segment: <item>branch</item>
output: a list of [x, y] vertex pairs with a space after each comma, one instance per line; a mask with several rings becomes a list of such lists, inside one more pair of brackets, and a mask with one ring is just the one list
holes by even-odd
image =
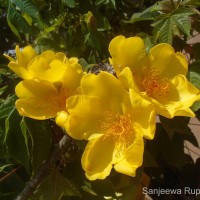
[[65, 134], [61, 140], [60, 141], [58, 145], [52, 152], [50, 155], [50, 156], [40, 168], [39, 168], [34, 177], [32, 177], [20, 194], [14, 199], [16, 200], [25, 200], [29, 198], [33, 193], [37, 187], [50, 173], [52, 168], [53, 168], [56, 161], [58, 157], [62, 154], [66, 152], [70, 144], [70, 138]]

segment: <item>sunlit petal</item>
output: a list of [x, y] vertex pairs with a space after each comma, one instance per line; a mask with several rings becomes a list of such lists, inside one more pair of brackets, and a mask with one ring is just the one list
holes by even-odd
[[105, 140], [104, 137], [100, 137], [89, 141], [86, 147], [81, 160], [83, 169], [86, 171], [86, 175], [88, 179], [92, 180], [99, 179], [104, 179], [109, 175], [112, 168], [112, 161], [114, 150], [115, 145], [113, 141], [111, 140]]
[[153, 47], [150, 51], [149, 56], [148, 54], [150, 68], [151, 67], [152, 67], [160, 72], [160, 74], [168, 78], [172, 78], [177, 75], [180, 74], [186, 75], [188, 68], [188, 64], [185, 57], [180, 53], [175, 53], [173, 47], [168, 44], [161, 43]]

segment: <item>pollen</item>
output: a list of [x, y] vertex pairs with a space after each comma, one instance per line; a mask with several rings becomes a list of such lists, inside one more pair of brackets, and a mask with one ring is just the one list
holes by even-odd
[[102, 120], [100, 120], [98, 125], [99, 129], [99, 131], [105, 134], [104, 137], [106, 139], [113, 139], [117, 142], [124, 143], [129, 143], [127, 142], [131, 139], [133, 131], [132, 132], [132, 127], [131, 123], [130, 114], [121, 114], [123, 115], [117, 114], [109, 111], [105, 111], [107, 112], [104, 112], [104, 116]]
[[146, 92], [148, 96], [155, 98], [165, 98], [168, 96], [169, 92], [169, 80], [166, 78], [161, 76], [160, 73], [152, 68], [148, 67], [144, 67], [142, 70], [142, 75], [140, 85], [145, 92]]

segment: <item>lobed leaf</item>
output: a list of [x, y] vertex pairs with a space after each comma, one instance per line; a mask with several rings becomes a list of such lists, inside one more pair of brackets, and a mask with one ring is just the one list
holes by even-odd
[[178, 35], [178, 36], [182, 35], [179, 33], [181, 33], [187, 36], [187, 38], [190, 34], [191, 25], [191, 21], [189, 18], [190, 14], [191, 15], [195, 13], [191, 11], [191, 9], [182, 8], [177, 10], [176, 11], [169, 14], [163, 15], [156, 19], [152, 24], [152, 25], [154, 28], [153, 33], [154, 31], [154, 41], [159, 40], [159, 42], [162, 42], [172, 44], [172, 39], [174, 35]]

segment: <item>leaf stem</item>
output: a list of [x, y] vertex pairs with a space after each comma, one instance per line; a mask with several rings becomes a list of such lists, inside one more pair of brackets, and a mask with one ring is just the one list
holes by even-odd
[[47, 160], [45, 162], [38, 170], [35, 175], [31, 178], [22, 191], [15, 199], [16, 200], [26, 200], [32, 195], [35, 190], [42, 182], [51, 172], [58, 157], [66, 152], [70, 144], [71, 139], [69, 138], [67, 134], [65, 134], [58, 144], [54, 149]]

